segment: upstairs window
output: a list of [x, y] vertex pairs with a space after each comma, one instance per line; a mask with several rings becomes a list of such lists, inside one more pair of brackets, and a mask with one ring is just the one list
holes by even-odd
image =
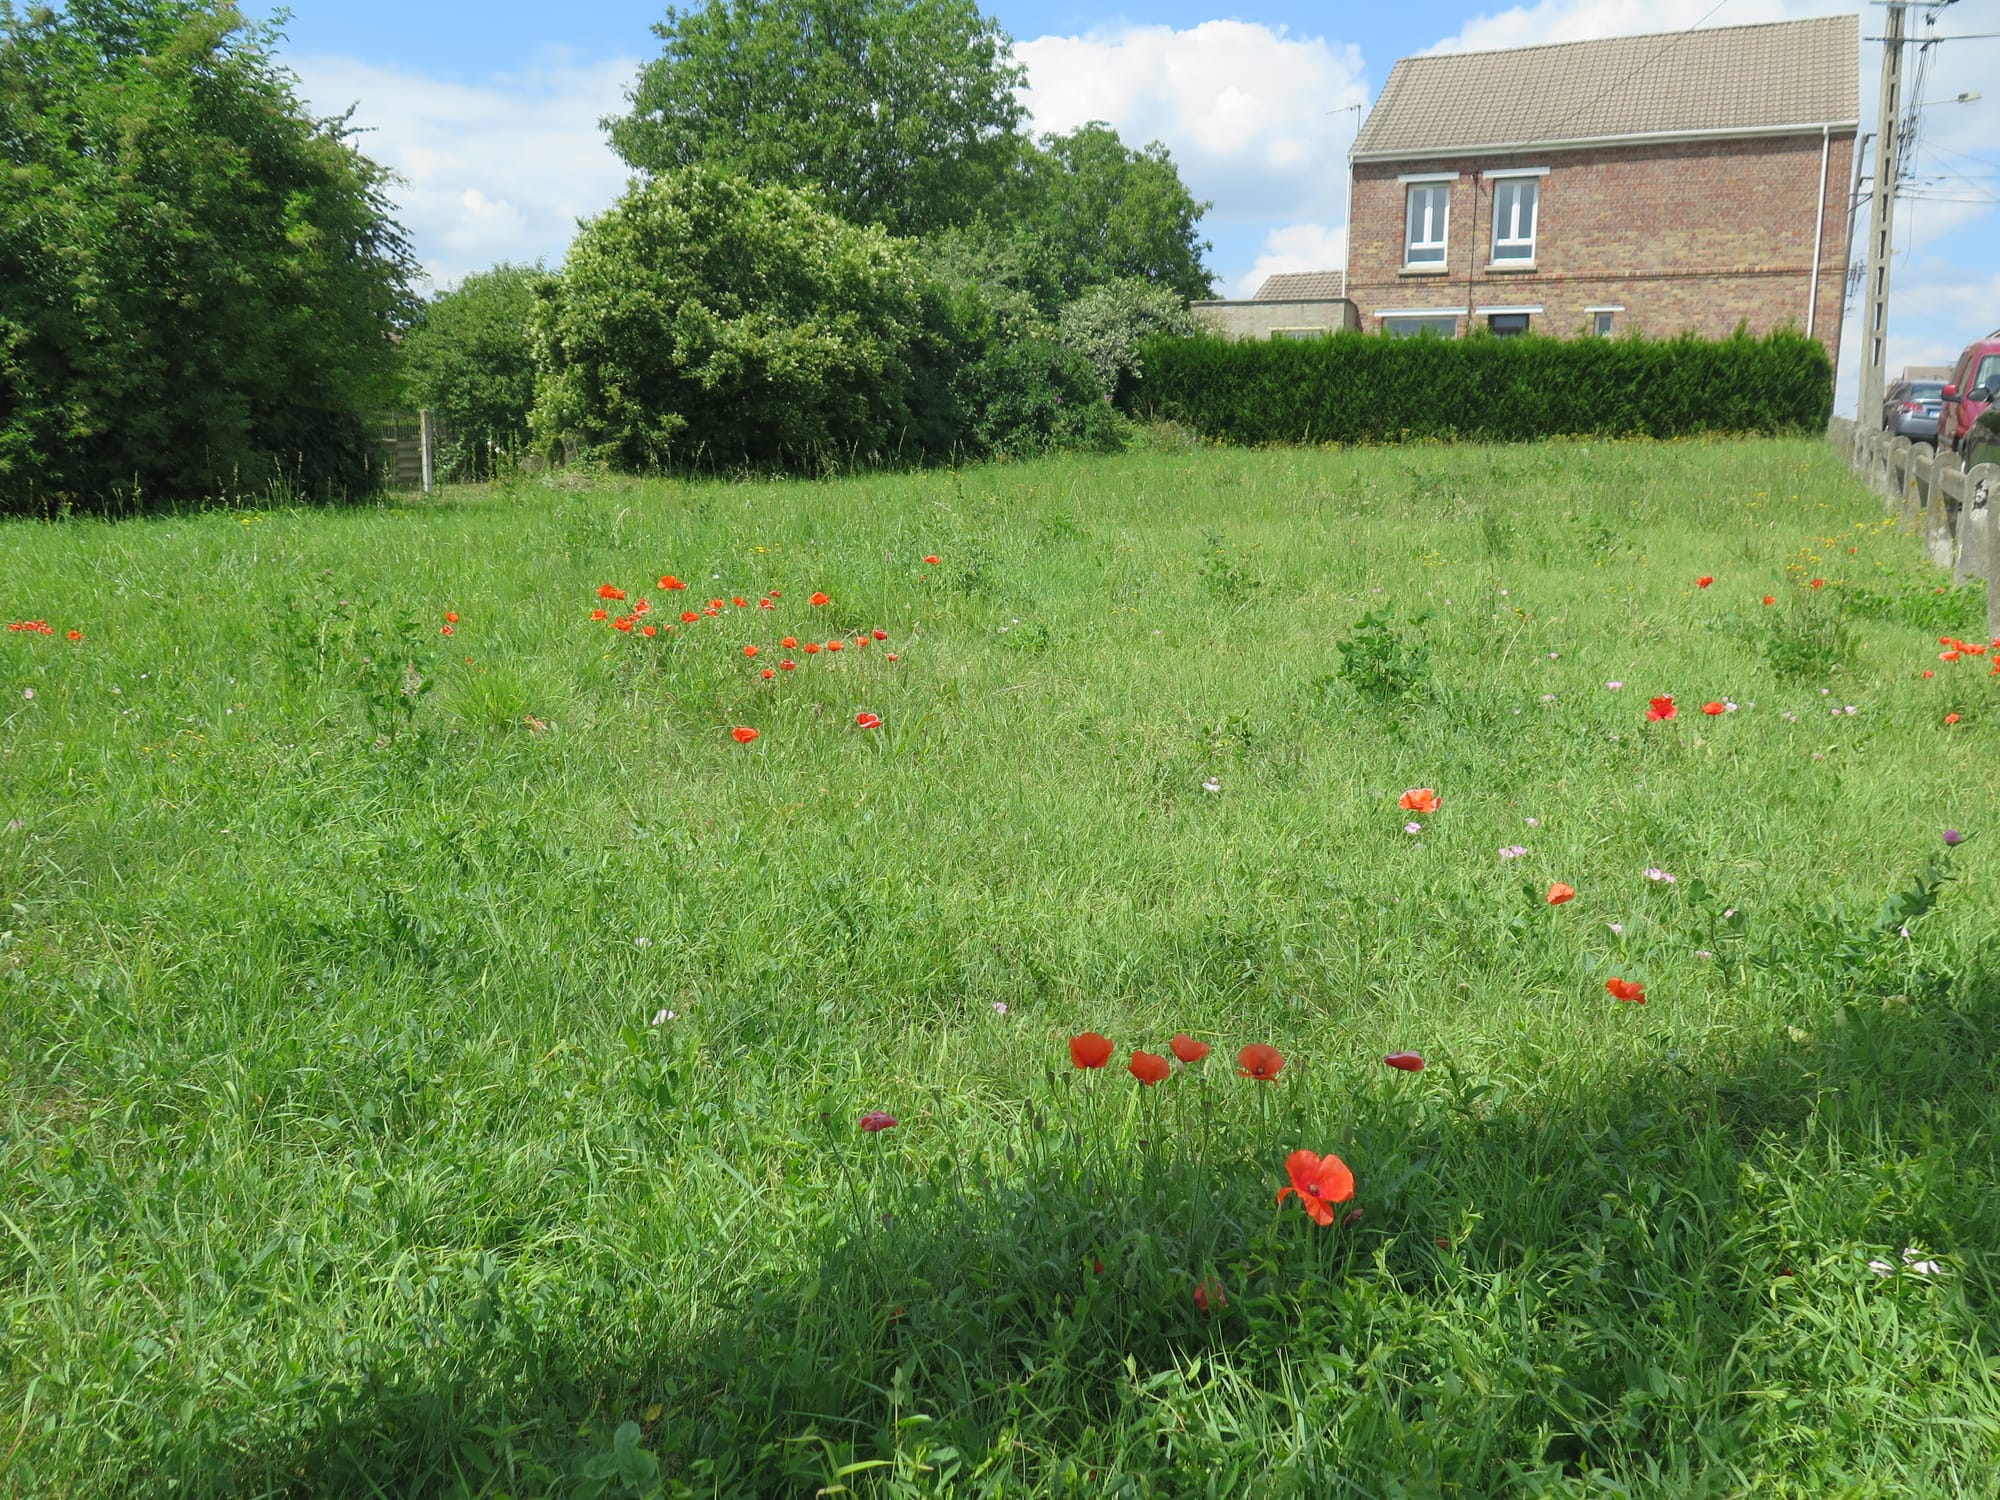
[[1495, 182], [1493, 190], [1493, 234], [1492, 261], [1497, 264], [1530, 262], [1534, 261], [1539, 178], [1525, 176], [1505, 178]]
[[1450, 191], [1449, 182], [1410, 184], [1407, 198], [1405, 263], [1410, 266], [1443, 266], [1446, 259], [1447, 225]]

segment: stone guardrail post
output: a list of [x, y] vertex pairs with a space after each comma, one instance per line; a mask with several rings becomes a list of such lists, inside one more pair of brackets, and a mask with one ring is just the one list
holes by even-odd
[[2000, 505], [2000, 464], [1988, 463], [1975, 466], [1964, 474], [1965, 486], [1960, 560], [1954, 568], [1954, 577], [1977, 576], [1987, 583], [1989, 636], [2000, 639], [2000, 525], [1996, 525], [1995, 508]]
[[1965, 491], [1962, 474], [1947, 460], [1934, 460], [1928, 508], [1923, 515], [1920, 534], [1925, 556], [1933, 565], [1949, 568], [1954, 565], [1956, 542]]
[[1913, 446], [1908, 439], [1898, 438], [1888, 449], [1885, 494], [1895, 503], [1900, 502], [1903, 532], [1922, 535], [1925, 519], [1920, 501], [1909, 483], [1909, 467]]

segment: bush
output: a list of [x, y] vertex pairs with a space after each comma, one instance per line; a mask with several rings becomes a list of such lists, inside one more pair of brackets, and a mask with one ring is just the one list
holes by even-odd
[[231, 5], [194, 0], [150, 0], [141, 4], [73, 4], [62, 10], [0, 8], [0, 429], [0, 511], [42, 513], [69, 507], [108, 510], [287, 489], [298, 496], [331, 496], [371, 487], [362, 412], [388, 399], [393, 383], [392, 331], [412, 310], [406, 283], [415, 266], [383, 196], [385, 173], [350, 146], [345, 121], [310, 116], [270, 54], [275, 32], [246, 24]]
[[1832, 368], [1823, 346], [1792, 331], [1757, 337], [1740, 334], [1722, 341], [1540, 338], [1396, 339], [1349, 333], [1312, 341], [1227, 342], [1214, 336], [1149, 340], [1139, 349], [1145, 373], [1121, 381], [1120, 403], [1136, 415], [1181, 421], [1208, 438], [1234, 443], [1373, 442], [1428, 438], [1517, 441], [1564, 435], [1677, 437], [1700, 433], [1783, 433], [1823, 431], [1832, 407]]
[[628, 470], [698, 462], [788, 467], [877, 462], [950, 450], [955, 434], [949, 393], [954, 344], [941, 298], [920, 272], [915, 246], [876, 229], [848, 225], [802, 194], [783, 187], [754, 187], [702, 167], [689, 167], [638, 185], [578, 234], [562, 278], [539, 286], [533, 328], [538, 374], [531, 430], [544, 447], [572, 437]]
[[493, 452], [512, 452], [525, 445], [534, 393], [534, 360], [528, 331], [535, 304], [534, 285], [548, 274], [536, 268], [502, 264], [487, 272], [475, 273], [428, 304], [406, 336], [402, 348], [407, 403], [432, 409], [452, 438], [457, 460], [446, 465], [477, 478], [489, 477]]
[[1095, 373], [1082, 355], [1041, 337], [1015, 341], [994, 341], [981, 355], [962, 366], [957, 383], [957, 403], [964, 426], [962, 450], [970, 454], [1022, 457], [1055, 451], [1106, 452], [1123, 448], [1128, 423], [1104, 400]]
[[1194, 337], [1200, 330], [1182, 298], [1175, 292], [1135, 278], [1122, 278], [1088, 289], [1059, 313], [1057, 341], [1087, 359], [1107, 397], [1125, 380], [1142, 374], [1139, 346], [1149, 338], [1160, 336]]

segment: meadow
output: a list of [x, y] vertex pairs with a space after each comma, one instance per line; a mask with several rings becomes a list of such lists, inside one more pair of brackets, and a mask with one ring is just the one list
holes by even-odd
[[557, 475], [356, 509], [219, 511], [0, 530], [0, 763], [0, 1488], [22, 1496], [1948, 1496], [2000, 1493], [2000, 948], [1995, 936], [2000, 690], [1982, 646], [1983, 593], [1949, 588], [1822, 442], [1763, 440], [1314, 451], [1181, 449], [804, 483]]

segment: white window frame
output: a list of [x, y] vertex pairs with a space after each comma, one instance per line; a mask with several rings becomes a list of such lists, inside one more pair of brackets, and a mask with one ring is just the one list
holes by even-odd
[[[1540, 221], [1540, 178], [1547, 172], [1523, 171], [1486, 174], [1495, 180], [1492, 193], [1492, 228], [1490, 260], [1494, 267], [1532, 266], [1535, 262]], [[1521, 236], [1521, 198], [1524, 189], [1529, 195], [1526, 236]], [[1511, 233], [1503, 237], [1502, 194], [1509, 196], [1506, 226]]]
[[[1608, 337], [1613, 336], [1617, 316], [1622, 314], [1627, 310], [1623, 304], [1595, 304], [1585, 306], [1584, 310], [1586, 314], [1592, 317], [1592, 337]], [[1600, 330], [1596, 326], [1598, 318], [1610, 318], [1613, 326]]]
[[1450, 330], [1447, 334], [1440, 330], [1442, 337], [1458, 338], [1458, 320], [1463, 314], [1463, 308], [1446, 309], [1420, 309], [1384, 310], [1377, 313], [1380, 337], [1411, 337], [1417, 335], [1392, 333], [1389, 324], [1397, 322], [1417, 322], [1450, 324]]
[[[1457, 174], [1416, 174], [1408, 178], [1399, 179], [1406, 187], [1404, 250], [1404, 270], [1444, 270], [1448, 262], [1449, 225], [1452, 189]], [[1426, 230], [1435, 230], [1435, 238], [1417, 239], [1415, 217], [1419, 193], [1429, 205], [1433, 192], [1441, 197], [1441, 210], [1436, 215], [1437, 223], [1424, 225]], [[1421, 259], [1416, 258], [1419, 251], [1434, 252]], [[1426, 218], [1431, 211], [1426, 207]]]

